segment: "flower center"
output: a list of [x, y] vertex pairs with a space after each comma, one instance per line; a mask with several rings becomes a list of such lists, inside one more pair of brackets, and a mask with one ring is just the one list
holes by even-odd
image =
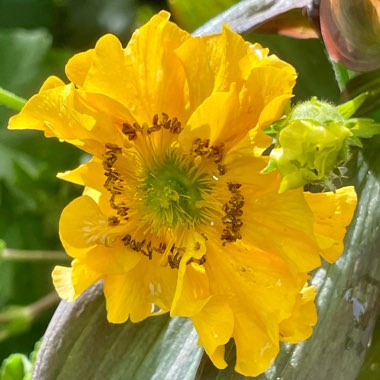
[[152, 215], [156, 228], [165, 227], [172, 228], [180, 224], [185, 224], [191, 226], [198, 222], [202, 222], [205, 217], [205, 213], [204, 196], [211, 191], [212, 185], [205, 174], [198, 171], [193, 161], [190, 157], [178, 152], [174, 147], [168, 151], [164, 158], [147, 169], [144, 182], [140, 189], [147, 209]]

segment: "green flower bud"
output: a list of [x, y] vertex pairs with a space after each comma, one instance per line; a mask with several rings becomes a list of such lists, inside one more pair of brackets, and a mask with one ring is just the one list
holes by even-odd
[[368, 138], [380, 133], [380, 125], [369, 119], [357, 119], [349, 118], [359, 107], [365, 99], [365, 95], [362, 95], [338, 107], [314, 98], [306, 102], [298, 104], [292, 108], [287, 116], [267, 129], [267, 133], [275, 137], [276, 143], [274, 148], [271, 152], [268, 166], [262, 171], [265, 173], [278, 169], [282, 177], [282, 181], [279, 189], [280, 193], [290, 189], [298, 188], [311, 183], [319, 183], [330, 184], [330, 178], [335, 176], [334, 171], [347, 162], [350, 157], [350, 146], [361, 146], [360, 138]]

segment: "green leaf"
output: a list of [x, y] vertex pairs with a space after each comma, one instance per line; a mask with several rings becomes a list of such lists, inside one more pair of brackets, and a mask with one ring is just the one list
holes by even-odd
[[346, 86], [342, 95], [344, 99], [351, 99], [363, 93], [367, 93], [365, 103], [361, 107], [358, 114], [367, 114], [367, 113], [377, 109], [380, 107], [380, 69], [378, 70], [361, 74], [354, 77], [349, 80], [346, 84]]
[[13, 354], [3, 361], [0, 371], [0, 380], [23, 380], [25, 375], [31, 370], [31, 364], [26, 356], [22, 354]]
[[203, 24], [211, 18], [217, 15], [238, 2], [238, 0], [221, 0], [209, 2], [206, 7], [203, 0], [171, 0], [169, 3], [170, 8], [177, 23], [182, 27], [190, 31], [192, 31]]
[[0, 86], [15, 93], [20, 96], [28, 97], [35, 92], [38, 85], [36, 82], [40, 80], [38, 77], [38, 71], [51, 45], [51, 37], [46, 31], [42, 30], [27, 31], [25, 30], [2, 30], [0, 33], [0, 49], [2, 56], [0, 63]]
[[137, 324], [129, 322], [119, 325], [109, 324], [106, 319], [106, 311], [104, 298], [102, 292], [102, 283], [89, 289], [74, 303], [61, 302], [43, 339], [37, 358], [33, 375], [33, 379], [49, 379], [62, 380], [87, 379], [98, 380], [153, 379], [188, 380], [193, 379], [203, 350], [197, 346], [197, 336], [189, 319], [177, 318], [171, 319], [168, 314], [149, 318]]

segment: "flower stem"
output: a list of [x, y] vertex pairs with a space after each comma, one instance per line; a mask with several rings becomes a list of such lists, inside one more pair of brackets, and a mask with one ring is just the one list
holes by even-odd
[[69, 256], [65, 255], [64, 252], [58, 251], [33, 250], [24, 250], [4, 248], [2, 250], [0, 246], [0, 259], [11, 261], [66, 261], [70, 259]]
[[21, 111], [21, 110], [26, 102], [26, 100], [4, 89], [0, 87], [0, 105], [3, 105], [7, 107], [16, 111]]
[[31, 304], [25, 306], [17, 305], [11, 305], [4, 307], [0, 313], [0, 342], [1, 342], [13, 336], [21, 334], [29, 330], [34, 322], [40, 318], [44, 313], [57, 305], [60, 299], [55, 291], [53, 291]]

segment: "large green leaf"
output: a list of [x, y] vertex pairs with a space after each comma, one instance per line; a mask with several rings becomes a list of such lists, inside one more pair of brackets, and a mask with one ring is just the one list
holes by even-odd
[[194, 378], [203, 351], [197, 345], [197, 336], [189, 320], [181, 318], [172, 319], [166, 314], [148, 319], [137, 324], [129, 322], [121, 325], [109, 324], [106, 319], [105, 301], [102, 292], [102, 283], [89, 289], [74, 303], [62, 302], [58, 308], [43, 339], [37, 360], [32, 379], [77, 380], [89, 379], [94, 380], [162, 379], [179, 380], [189, 380]]

